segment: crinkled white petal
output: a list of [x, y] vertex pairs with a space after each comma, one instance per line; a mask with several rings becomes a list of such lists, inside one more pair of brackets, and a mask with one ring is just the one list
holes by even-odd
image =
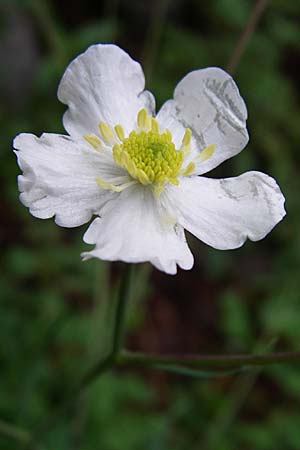
[[127, 134], [135, 127], [137, 112], [145, 107], [151, 115], [155, 111], [155, 103], [153, 95], [149, 91], [144, 91], [145, 81], [143, 72], [139, 63], [135, 61], [124, 51], [115, 45], [107, 44], [92, 45], [83, 53], [70, 63], [63, 76], [58, 89], [58, 99], [69, 106], [63, 118], [64, 127], [71, 136], [81, 136], [85, 134], [97, 133], [99, 121], [105, 122], [112, 126], [118, 124], [122, 125]]
[[181, 179], [178, 187], [169, 186], [165, 193], [166, 199], [173, 207], [178, 221], [182, 226], [208, 245], [220, 250], [232, 249], [240, 247], [248, 237], [252, 241], [263, 239], [285, 215], [284, 204], [284, 198], [275, 180], [267, 175], [259, 172], [248, 172], [238, 177], [218, 180], [195, 176]]
[[88, 144], [84, 145], [84, 142], [78, 143], [68, 136], [52, 134], [44, 134], [39, 138], [32, 134], [23, 133], [17, 136], [14, 141], [18, 163], [23, 172], [18, 178], [20, 194], [20, 199], [25, 206], [29, 207], [31, 213], [36, 217], [45, 219], [56, 216], [55, 220], [57, 224], [66, 227], [75, 227], [87, 222], [107, 199], [113, 197], [115, 193], [100, 189], [96, 182], [97, 177], [107, 178], [124, 176], [124, 182], [128, 179], [126, 173], [113, 162], [112, 158], [108, 156], [104, 157], [104, 153], [98, 152]]
[[[185, 131], [187, 127], [181, 122], [177, 118], [174, 113], [174, 100], [167, 100], [164, 104], [158, 113], [156, 118], [159, 123], [161, 131], [165, 129], [169, 129], [172, 135], [172, 140], [178, 150], [181, 147], [182, 141]], [[191, 144], [194, 150], [193, 155], [196, 148], [197, 143], [194, 136], [192, 136]]]
[[137, 185], [122, 192], [118, 197], [104, 205], [99, 212], [100, 218], [96, 218], [92, 223], [84, 236], [84, 242], [96, 245], [95, 249], [82, 255], [85, 260], [94, 257], [106, 260], [120, 260], [131, 263], [150, 261], [155, 267], [169, 274], [175, 274], [177, 269], [176, 264], [185, 269], [190, 269], [193, 265], [193, 257], [186, 242], [183, 229], [179, 226], [168, 223], [168, 217], [162, 217], [157, 201], [149, 189]]
[[166, 102], [158, 113], [157, 118], [162, 127], [166, 126], [175, 136], [176, 145], [183, 135], [184, 127], [192, 129], [191, 152], [190, 158], [193, 158], [206, 147], [211, 144], [215, 144], [215, 150], [212, 156], [205, 161], [196, 161], [196, 174], [203, 174], [214, 168], [227, 159], [240, 152], [248, 142], [248, 135], [246, 127], [247, 112], [245, 104], [234, 81], [229, 74], [218, 68], [208, 68], [191, 72], [180, 81], [174, 92], [174, 99]]

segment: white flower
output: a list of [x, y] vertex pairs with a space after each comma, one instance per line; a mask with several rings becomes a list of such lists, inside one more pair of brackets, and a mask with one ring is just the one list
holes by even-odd
[[262, 239], [284, 216], [284, 198], [274, 179], [260, 172], [248, 172], [235, 178], [215, 179], [203, 177], [205, 173], [241, 151], [248, 142], [246, 123], [247, 114], [246, 107], [232, 78], [220, 68], [208, 68], [191, 72], [181, 80], [175, 90], [173, 99], [166, 102], [155, 117], [155, 103], [152, 94], [144, 89], [144, 76], [141, 67], [116, 45], [98, 45], [90, 47], [70, 64], [62, 78], [58, 90], [58, 99], [69, 106], [62, 120], [68, 135], [44, 134], [40, 137], [25, 133], [17, 136], [14, 142], [19, 165], [23, 172], [19, 177], [20, 199], [35, 217], [46, 219], [54, 216], [57, 224], [64, 227], [75, 227], [88, 222], [93, 215], [97, 215], [84, 235], [84, 242], [96, 245], [92, 251], [83, 253], [83, 259], [94, 258], [135, 262], [149, 261], [159, 269], [175, 275], [178, 265], [185, 270], [193, 267], [193, 258], [185, 239], [184, 228], [215, 249], [232, 249], [240, 247], [248, 238], [254, 241]]

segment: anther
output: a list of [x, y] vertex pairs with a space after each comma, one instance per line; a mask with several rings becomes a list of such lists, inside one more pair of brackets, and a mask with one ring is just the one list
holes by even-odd
[[186, 176], [191, 174], [193, 173], [195, 169], [195, 165], [194, 162], [189, 162], [189, 163], [186, 167], [182, 172], [181, 174], [182, 176]]
[[137, 183], [138, 182], [134, 180], [129, 182], [118, 185], [115, 185], [111, 183], [110, 182], [98, 177], [96, 180], [97, 185], [103, 189], [107, 190], [111, 190], [116, 192], [120, 192]]
[[192, 133], [190, 129], [188, 128], [186, 128], [185, 133], [182, 140], [182, 146], [189, 146], [191, 139]]
[[145, 172], [141, 169], [140, 168], [137, 172], [137, 176], [140, 182], [144, 185], [150, 184], [150, 182], [149, 178]]
[[124, 141], [125, 137], [125, 135], [123, 127], [120, 125], [116, 125], [114, 128], [117, 135], [120, 141]]
[[111, 144], [112, 143], [115, 141], [115, 137], [112, 128], [106, 123], [101, 121], [98, 126], [101, 134], [106, 142]]
[[205, 161], [211, 157], [214, 152], [216, 145], [214, 144], [212, 144], [208, 146], [199, 154], [198, 158], [199, 158], [201, 162]]
[[156, 119], [154, 118], [152, 118], [151, 121], [151, 128], [153, 132], [158, 133], [159, 131], [159, 125]]
[[83, 137], [92, 147], [98, 150], [101, 148], [101, 144], [102, 145], [100, 140], [96, 135], [92, 134], [90, 135], [87, 134], [83, 135]]
[[146, 125], [147, 116], [147, 112], [145, 108], [144, 108], [140, 110], [137, 116], [137, 123], [139, 128], [144, 129]]

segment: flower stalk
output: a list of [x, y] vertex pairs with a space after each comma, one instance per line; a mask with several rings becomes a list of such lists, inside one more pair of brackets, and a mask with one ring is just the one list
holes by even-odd
[[52, 428], [62, 416], [66, 414], [83, 393], [87, 387], [91, 385], [96, 379], [115, 365], [122, 345], [124, 326], [126, 315], [126, 306], [129, 300], [132, 278], [134, 269], [132, 264], [129, 264], [124, 267], [124, 271], [122, 275], [120, 285], [115, 314], [114, 333], [110, 350], [106, 356], [101, 358], [83, 377], [77, 386], [74, 387], [69, 394], [67, 398], [62, 404], [57, 413], [48, 420], [42, 423], [37, 429], [31, 442]]
[[129, 301], [130, 297], [131, 288], [134, 269], [134, 264], [127, 264], [124, 274], [121, 280], [118, 303], [116, 311], [115, 327], [114, 332], [112, 351], [112, 359], [115, 360], [120, 352], [122, 346], [124, 333], [124, 328], [126, 320], [126, 307]]
[[80, 395], [81, 391], [83, 391], [85, 387], [91, 383], [104, 372], [113, 366], [117, 360], [123, 343], [124, 328], [126, 317], [126, 307], [129, 300], [132, 281], [134, 268], [133, 264], [129, 264], [124, 267], [124, 273], [121, 279], [117, 304], [116, 309], [114, 330], [111, 350], [104, 359], [102, 359], [98, 362], [88, 371], [75, 391], [73, 397], [76, 397], [76, 393]]

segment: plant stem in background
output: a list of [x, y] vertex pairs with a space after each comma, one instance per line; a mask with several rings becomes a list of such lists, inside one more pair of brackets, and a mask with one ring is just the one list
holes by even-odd
[[226, 67], [226, 69], [229, 73], [233, 74], [236, 70], [241, 58], [252, 35], [260, 19], [268, 4], [269, 0], [257, 0], [257, 1], [253, 9], [248, 21], [245, 26], [239, 38], [231, 56]]
[[151, 79], [156, 60], [160, 43], [164, 24], [170, 1], [171, 0], [156, 0], [153, 4], [151, 17], [149, 26], [147, 34], [145, 40], [144, 48], [142, 58], [143, 65], [148, 82]]
[[73, 397], [79, 394], [101, 374], [114, 365], [116, 359], [121, 347], [123, 338], [124, 325], [126, 317], [126, 306], [129, 300], [130, 294], [133, 271], [133, 264], [127, 264], [124, 268], [124, 273], [121, 280], [117, 304], [115, 314], [115, 319], [113, 339], [111, 350], [106, 357], [98, 362], [83, 378], [79, 386], [74, 390]]
[[126, 321], [126, 307], [129, 301], [133, 276], [134, 268], [134, 264], [128, 264], [125, 268], [125, 272], [121, 280], [118, 303], [116, 311], [116, 315], [114, 333], [113, 341], [112, 356], [114, 360], [121, 349], [123, 341], [124, 328]]
[[106, 329], [107, 325], [109, 309], [111, 302], [112, 291], [110, 292], [109, 280], [110, 276], [110, 265], [105, 262], [100, 260], [95, 260], [95, 275], [92, 310], [90, 316], [91, 317], [90, 324], [90, 335], [88, 341], [88, 346], [87, 350], [89, 355], [89, 362], [99, 359], [103, 354], [107, 353], [106, 344], [111, 334], [109, 330]]
[[218, 355], [191, 355], [175, 356], [169, 355], [165, 356], [123, 351], [118, 359], [119, 364], [124, 365], [129, 365], [156, 368], [163, 368], [163, 370], [173, 370], [174, 366], [194, 370], [198, 369], [205, 370], [243, 369], [244, 368], [256, 367], [282, 363], [300, 363], [300, 351], [290, 352], [279, 352], [260, 354], [240, 354]]
[[27, 431], [6, 422], [2, 420], [0, 420], [0, 434], [6, 436], [10, 437], [13, 439], [22, 443], [27, 443], [31, 440], [30, 433]]
[[44, 450], [44, 447], [35, 443], [32, 436], [29, 431], [20, 428], [12, 424], [6, 422], [2, 420], [0, 420], [0, 435], [5, 436], [14, 440], [25, 446], [30, 445], [31, 445], [30, 449], [33, 450]]
[[223, 435], [234, 422], [242, 407], [253, 388], [262, 370], [261, 368], [257, 368], [251, 372], [243, 374], [237, 378], [231, 391], [225, 396], [224, 401], [217, 413], [216, 417], [212, 418], [211, 424], [208, 427], [204, 441], [201, 440], [201, 448], [204, 450], [216, 450], [220, 444], [220, 441]]
[[49, 48], [52, 53], [62, 66], [63, 66], [67, 63], [68, 57], [65, 51], [65, 47], [63, 37], [61, 36], [62, 32], [60, 31], [56, 20], [54, 20], [52, 11], [47, 0], [29, 0], [28, 4], [28, 8], [31, 12], [35, 18], [37, 25], [42, 33], [47, 44]]
[[[201, 440], [201, 448], [204, 450], [215, 450], [219, 448], [221, 440], [223, 436], [235, 421], [257, 381], [263, 369], [262, 367], [256, 367], [253, 371], [241, 374], [240, 376], [236, 377], [233, 384], [221, 404], [216, 413], [215, 417], [212, 418], [203, 438]], [[255, 346], [254, 352], [267, 351], [273, 350], [276, 344], [277, 339], [271, 341], [266, 344], [266, 340], [263, 336]]]
[[[112, 292], [110, 292], [109, 284], [110, 264], [100, 260], [95, 260], [95, 276], [93, 294], [93, 303], [90, 315], [90, 331], [88, 339], [86, 359], [88, 368], [93, 361], [102, 359], [107, 352], [105, 345], [109, 340], [110, 335], [107, 324], [108, 318], [108, 312], [111, 301]], [[87, 421], [89, 405], [89, 397], [85, 391], [74, 400], [73, 408], [73, 412], [71, 420], [71, 436], [70, 434], [71, 448], [74, 450], [79, 450], [83, 444], [85, 426]]]
[[62, 405], [54, 416], [40, 425], [34, 435], [34, 439], [36, 440], [40, 439], [43, 434], [52, 428], [63, 415], [69, 411], [76, 401], [83, 393], [87, 387], [91, 385], [93, 381], [114, 366], [122, 343], [125, 319], [126, 317], [125, 310], [130, 297], [132, 276], [134, 268], [132, 264], [124, 264], [124, 271], [121, 277], [121, 281], [119, 291], [115, 313], [115, 319], [113, 339], [110, 349], [107, 355], [99, 360], [83, 377], [81, 381], [69, 394], [68, 398]]

